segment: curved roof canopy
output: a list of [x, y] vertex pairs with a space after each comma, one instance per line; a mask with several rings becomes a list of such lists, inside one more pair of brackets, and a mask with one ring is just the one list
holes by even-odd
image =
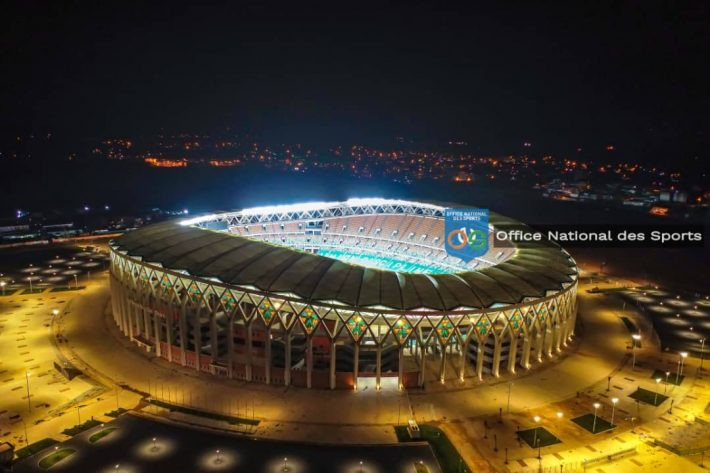
[[[514, 255], [497, 265], [455, 274], [414, 274], [362, 267], [315, 254], [223, 232], [217, 232], [175, 221], [169, 221], [144, 227], [119, 237], [112, 242], [113, 249], [148, 264], [155, 263], [168, 270], [184, 271], [195, 277], [217, 279], [226, 285], [256, 289], [265, 292], [296, 295], [309, 303], [337, 303], [360, 308], [376, 307], [398, 310], [453, 310], [461, 308], [482, 309], [498, 304], [516, 304], [527, 298], [539, 298], [561, 290], [576, 280], [577, 268], [571, 256], [554, 244], [518, 245]], [[490, 222], [497, 228], [520, 223], [492, 214]]]

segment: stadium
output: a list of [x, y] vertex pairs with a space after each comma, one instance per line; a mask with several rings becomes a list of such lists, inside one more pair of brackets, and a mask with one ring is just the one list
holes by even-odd
[[498, 215], [490, 214], [488, 252], [466, 263], [445, 251], [444, 206], [409, 201], [378, 199], [353, 199], [343, 202], [325, 202], [253, 208], [149, 225], [111, 241], [110, 281], [113, 318], [124, 335], [147, 351], [174, 363], [218, 376], [254, 382], [331, 389], [356, 389], [365, 382], [374, 382], [374, 386], [420, 387], [438, 381], [447, 387], [469, 378], [477, 380], [527, 369], [559, 354], [573, 337], [576, 313], [577, 265], [567, 252], [553, 243], [496, 247], [491, 237], [494, 229], [521, 224]]

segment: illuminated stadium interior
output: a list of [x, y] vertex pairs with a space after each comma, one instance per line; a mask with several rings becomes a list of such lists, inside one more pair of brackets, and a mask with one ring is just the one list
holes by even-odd
[[[413, 207], [411, 213], [403, 213], [396, 203], [407, 205], [406, 201], [390, 201], [382, 199], [350, 199], [344, 204], [356, 206], [349, 212], [343, 212], [340, 203], [310, 203], [291, 206], [273, 206], [248, 209], [232, 214], [223, 214], [217, 217], [217, 222], [204, 223], [204, 218], [186, 221], [204, 225], [208, 228], [228, 231], [232, 234], [255, 239], [312, 253], [365, 267], [408, 273], [440, 274], [467, 271], [503, 262], [515, 251], [511, 248], [494, 250], [467, 263], [446, 253], [444, 246], [444, 218], [435, 212], [439, 207], [419, 204], [422, 208]], [[302, 209], [314, 208], [319, 205], [326, 209], [333, 205], [335, 209], [305, 216]]]

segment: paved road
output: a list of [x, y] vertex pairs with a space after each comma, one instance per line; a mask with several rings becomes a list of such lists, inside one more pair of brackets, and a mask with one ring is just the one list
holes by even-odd
[[[193, 429], [131, 415], [124, 415], [115, 421], [76, 436], [59, 447], [72, 447], [78, 452], [53, 466], [51, 471], [64, 472], [134, 473], [143, 472], [243, 472], [258, 473], [283, 472], [285, 457], [288, 472], [296, 473], [414, 473], [414, 462], [423, 461], [431, 473], [441, 472], [428, 445], [416, 444], [397, 446], [322, 446], [263, 440], [255, 440], [199, 429]], [[44, 471], [36, 463], [54, 450], [51, 446], [48, 450], [17, 464], [14, 471], [20, 473]], [[90, 443], [89, 438], [93, 433], [112, 427], [117, 429], [96, 443]], [[360, 460], [363, 464], [360, 471]]]

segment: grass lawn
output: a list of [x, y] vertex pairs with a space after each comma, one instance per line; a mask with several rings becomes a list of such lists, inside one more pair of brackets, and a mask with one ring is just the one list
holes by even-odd
[[15, 451], [16, 456], [21, 459], [28, 457], [59, 442], [51, 438], [45, 438], [41, 440], [36, 442]]
[[101, 424], [101, 422], [97, 420], [92, 419], [80, 424], [76, 425], [61, 432], [66, 435], [74, 436], [84, 431], [97, 426]]
[[24, 289], [20, 294], [22, 295], [31, 294], [35, 294], [43, 292], [46, 288], [40, 287], [42, 288], [33, 288], [32, 290], [28, 289]]
[[259, 425], [260, 421], [257, 419], [250, 419], [231, 416], [210, 412], [172, 404], [157, 400], [152, 399], [147, 401], [154, 405], [178, 412], [212, 419], [225, 421], [231, 424], [242, 424], [254, 426]]
[[106, 416], [116, 418], [123, 414], [123, 413], [127, 412], [127, 410], [123, 408], [121, 408], [105, 413]]
[[52, 288], [50, 292], [61, 292], [72, 291], [81, 290], [85, 288], [85, 286], [79, 286], [78, 288], [76, 287], [70, 287], [72, 288], [64, 287], [58, 287]]
[[[677, 376], [677, 372], [671, 372], [668, 378], [668, 384], [679, 385], [684, 381], [685, 375]], [[656, 369], [651, 377], [652, 379], [661, 378], [661, 383], [665, 383], [666, 379], [666, 375], [664, 371]]]
[[89, 439], [90, 443], [94, 443], [100, 440], [104, 437], [117, 430], [117, 428], [111, 427], [112, 428], [107, 428], [100, 431], [91, 435]]
[[657, 406], [663, 403], [669, 397], [655, 391], [650, 391], [639, 387], [636, 391], [629, 396], [630, 397], [644, 403], [652, 405]]
[[57, 450], [41, 459], [39, 463], [39, 466], [44, 469], [48, 469], [57, 463], [65, 458], [70, 456], [76, 452], [76, 450], [69, 448], [63, 448]]
[[591, 433], [597, 434], [605, 431], [610, 430], [616, 427], [616, 425], [612, 424], [598, 415], [596, 417], [596, 425], [594, 419], [595, 415], [590, 413], [576, 418], [572, 419], [573, 422], [577, 424]]
[[518, 436], [532, 448], [538, 448], [538, 442], [540, 447], [545, 447], [556, 444], [561, 443], [561, 440], [543, 427], [536, 428], [518, 431]]
[[[407, 426], [395, 426], [395, 432], [399, 441], [403, 442], [412, 441], [427, 441], [431, 447], [440, 466], [443, 473], [471, 473], [471, 471], [461, 457], [455, 447], [441, 430], [431, 425], [424, 424], [419, 426], [420, 430], [420, 439], [411, 439], [407, 431]], [[414, 465], [416, 473], [428, 473], [428, 468], [424, 465], [420, 465], [416, 463]]]

